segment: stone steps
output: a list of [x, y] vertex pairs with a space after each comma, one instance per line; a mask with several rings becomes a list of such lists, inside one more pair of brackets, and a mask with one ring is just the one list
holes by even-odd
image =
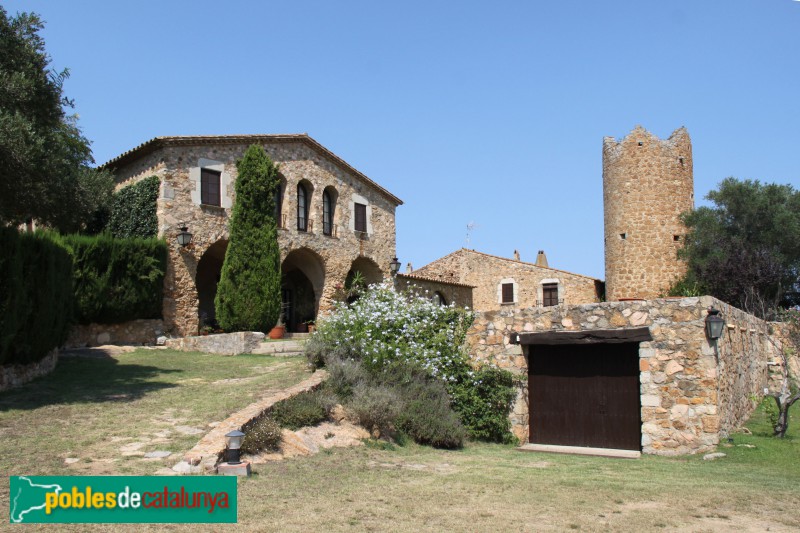
[[305, 339], [293, 339], [268, 341], [260, 343], [251, 353], [258, 354], [278, 356], [291, 356], [302, 355], [304, 352]]

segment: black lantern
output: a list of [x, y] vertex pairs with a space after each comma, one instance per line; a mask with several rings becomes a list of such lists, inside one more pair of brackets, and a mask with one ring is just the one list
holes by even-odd
[[392, 276], [396, 276], [400, 269], [401, 265], [401, 264], [397, 257], [394, 257], [392, 261], [390, 263], [390, 267]]
[[192, 234], [188, 232], [188, 227], [184, 225], [180, 228], [180, 232], [176, 238], [178, 243], [181, 247], [185, 247], [191, 243], [192, 239]]
[[238, 430], [233, 430], [225, 435], [226, 443], [226, 462], [233, 464], [237, 464], [241, 463], [241, 447], [245, 434]]
[[709, 339], [715, 340], [721, 338], [723, 330], [725, 326], [725, 321], [720, 315], [720, 311], [712, 307], [708, 308], [708, 314], [705, 320], [706, 333]]

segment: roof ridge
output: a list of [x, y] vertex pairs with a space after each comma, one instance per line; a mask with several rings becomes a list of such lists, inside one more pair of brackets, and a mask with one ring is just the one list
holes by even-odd
[[99, 166], [98, 168], [114, 168], [116, 164], [129, 159], [134, 160], [140, 156], [146, 155], [163, 146], [171, 144], [184, 144], [218, 142], [236, 143], [251, 140], [292, 141], [303, 142], [316, 149], [335, 163], [342, 166], [364, 181], [397, 205], [402, 205], [403, 201], [399, 198], [361, 172], [306, 133], [294, 134], [247, 134], [213, 135], [173, 136], [158, 136], [142, 143]]
[[557, 269], [552, 267], [543, 267], [530, 262], [513, 259], [478, 251], [473, 249], [461, 248], [459, 249], [431, 262], [419, 268], [422, 269], [450, 256], [460, 252], [465, 252], [477, 254], [514, 263], [521, 264], [537, 268], [578, 276], [597, 281], [601, 281], [601, 279], [561, 269]]

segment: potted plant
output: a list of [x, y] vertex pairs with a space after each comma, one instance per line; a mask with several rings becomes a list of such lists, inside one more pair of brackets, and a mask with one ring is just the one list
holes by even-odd
[[282, 305], [277, 324], [271, 329], [268, 335], [270, 339], [276, 340], [284, 337], [286, 329], [284, 319], [284, 305]]

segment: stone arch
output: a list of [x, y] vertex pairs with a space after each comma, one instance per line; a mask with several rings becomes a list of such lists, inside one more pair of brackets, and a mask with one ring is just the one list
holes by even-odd
[[199, 260], [195, 277], [195, 282], [198, 298], [198, 309], [199, 327], [216, 324], [214, 303], [223, 263], [228, 245], [228, 239], [220, 239], [207, 248]]
[[323, 190], [322, 197], [322, 231], [324, 235], [337, 236], [337, 221], [340, 216], [338, 206], [338, 201], [339, 193], [335, 187], [329, 185]]
[[325, 270], [324, 261], [318, 254], [307, 248], [300, 248], [289, 253], [283, 261], [281, 267], [282, 280], [281, 284], [284, 321], [288, 331], [295, 332], [303, 328], [303, 324], [311, 320], [315, 320], [319, 309], [319, 304], [325, 281]]
[[301, 179], [297, 184], [295, 189], [296, 199], [295, 208], [296, 226], [299, 231], [309, 232], [313, 232], [313, 220], [315, 212], [314, 186], [308, 179]]
[[287, 228], [287, 223], [288, 215], [286, 211], [285, 200], [287, 189], [287, 178], [282, 174], [278, 172], [278, 182], [274, 199], [276, 204], [275, 207], [276, 223], [278, 228]]
[[378, 265], [372, 260], [362, 256], [355, 259], [352, 264], [350, 270], [347, 275], [346, 285], [347, 287], [349, 281], [352, 279], [356, 272], [360, 272], [364, 279], [367, 285], [378, 283], [382, 281], [384, 276], [382, 271]]

